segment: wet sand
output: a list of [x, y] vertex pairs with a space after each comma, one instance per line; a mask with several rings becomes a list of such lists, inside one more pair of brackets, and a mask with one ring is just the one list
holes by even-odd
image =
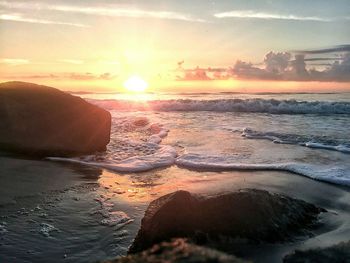
[[[4, 231], [0, 233], [0, 251], [1, 259], [7, 262], [48, 262], [92, 262], [125, 254], [140, 225], [140, 221], [149, 202], [162, 195], [181, 189], [205, 195], [234, 191], [244, 188], [252, 188], [263, 189], [301, 199], [322, 207], [330, 211], [321, 218], [324, 225], [313, 238], [292, 243], [244, 247], [241, 255], [257, 262], [281, 262], [281, 257], [297, 248], [308, 248], [331, 245], [346, 240], [350, 235], [350, 189], [317, 181], [291, 173], [265, 171], [253, 172], [203, 172], [186, 170], [175, 166], [143, 173], [131, 174], [120, 174], [76, 164], [69, 164], [47, 161], [18, 159], [7, 157], [0, 157], [0, 184], [2, 188], [0, 194], [0, 223], [4, 222]], [[121, 211], [134, 221], [124, 225], [108, 226], [101, 224], [103, 210], [110, 206], [115, 211]], [[56, 227], [47, 236], [43, 235], [42, 228], [44, 222]]]

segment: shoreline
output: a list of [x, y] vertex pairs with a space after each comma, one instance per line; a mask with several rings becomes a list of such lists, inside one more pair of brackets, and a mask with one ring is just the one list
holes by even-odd
[[[194, 193], [209, 195], [234, 191], [246, 188], [260, 189], [283, 194], [309, 202], [331, 211], [321, 218], [324, 225], [319, 231], [317, 236], [306, 240], [290, 244], [251, 246], [242, 248], [243, 254], [247, 254], [248, 259], [252, 259], [256, 262], [278, 262], [282, 256], [296, 249], [304, 249], [330, 245], [346, 240], [350, 233], [350, 208], [350, 188], [317, 181], [302, 176], [276, 171], [248, 171], [202, 172], [184, 169], [176, 166], [139, 173], [114, 173], [110, 171], [74, 164], [65, 164], [46, 161], [17, 159], [6, 157], [0, 157], [0, 163], [8, 166], [2, 165], [1, 183], [5, 186], [6, 191], [1, 193], [2, 196], [13, 197], [6, 205], [2, 204], [0, 208], [1, 214], [9, 207], [13, 210], [20, 209], [31, 202], [30, 194], [45, 199], [54, 192], [58, 192], [56, 199], [52, 200], [52, 210], [49, 206], [48, 211], [53, 213], [52, 224], [59, 229], [69, 228], [64, 222], [63, 218], [75, 216], [74, 214], [66, 215], [60, 213], [66, 210], [65, 205], [61, 200], [77, 200], [68, 206], [71, 211], [75, 211], [79, 207], [91, 208], [97, 204], [93, 197], [103, 196], [101, 203], [105, 205], [112, 204], [116, 209], [124, 212], [135, 221], [126, 225], [122, 229], [128, 232], [126, 239], [122, 242], [124, 249], [119, 249], [119, 253], [108, 256], [123, 255], [134, 237], [139, 227], [141, 218], [149, 202], [165, 194], [178, 190], [187, 190]], [[94, 228], [98, 229], [104, 233], [107, 244], [112, 242], [114, 234], [119, 235], [121, 230], [115, 230], [93, 224]], [[77, 260], [76, 255], [81, 254], [83, 249], [78, 247], [68, 257]], [[11, 219], [5, 219], [8, 227], [7, 235], [16, 234], [11, 232]], [[95, 185], [91, 188], [85, 189], [84, 184]], [[44, 251], [50, 255], [59, 251]], [[23, 243], [20, 250], [27, 250]], [[90, 221], [91, 219], [83, 217], [81, 219]], [[38, 236], [32, 236], [33, 240], [37, 240]], [[12, 202], [21, 198], [21, 202]], [[63, 245], [70, 245], [61, 240]], [[60, 207], [64, 206], [56, 211], [56, 207]], [[79, 190], [81, 185], [83, 190]], [[106, 256], [112, 252], [107, 252]]]

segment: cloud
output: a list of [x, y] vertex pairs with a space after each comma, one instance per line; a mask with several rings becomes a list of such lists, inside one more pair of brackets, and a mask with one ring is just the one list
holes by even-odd
[[232, 10], [234, 11], [223, 12], [214, 14], [215, 17], [220, 18], [232, 18], [253, 19], [278, 20], [282, 20], [303, 21], [328, 22], [330, 22], [334, 21], [334, 19], [325, 17], [311, 16], [302, 16], [291, 14], [282, 14], [272, 13], [262, 12], [251, 10]]
[[331, 61], [342, 60], [342, 58], [340, 57], [318, 57], [314, 58], [309, 58], [303, 59], [306, 61]]
[[[183, 68], [183, 63], [181, 60], [181, 67], [176, 68], [176, 72], [182, 72], [182, 75], [175, 76], [177, 80], [193, 81], [200, 80], [219, 80], [223, 79], [262, 80], [300, 81], [316, 81], [339, 82], [350, 82], [350, 52], [341, 52], [338, 56], [330, 57], [307, 57], [309, 54], [285, 52], [275, 52], [271, 51], [266, 54], [264, 58], [263, 63], [255, 64], [241, 60], [237, 60], [232, 67], [224, 68], [203, 68], [197, 67], [193, 69], [189, 69]], [[342, 48], [335, 49], [329, 48], [322, 51], [324, 53], [332, 53], [336, 51], [344, 51], [348, 45], [343, 45]], [[319, 64], [312, 64], [316, 61], [323, 62]], [[321, 50], [317, 50], [319, 53]]]
[[110, 74], [112, 73], [105, 73], [97, 75], [98, 74], [93, 74], [88, 72], [83, 74], [79, 73], [71, 73], [67, 76], [65, 77], [74, 80], [111, 80], [115, 78], [117, 76]]
[[309, 74], [306, 68], [305, 57], [303, 54], [298, 54], [294, 56], [296, 57], [295, 58], [292, 62], [291, 60], [291, 68], [290, 72], [285, 72], [288, 77], [288, 73], [291, 73], [291, 79], [300, 80], [306, 80], [309, 78]]
[[49, 20], [34, 18], [27, 17], [22, 14], [16, 13], [5, 13], [1, 14], [0, 15], [0, 20], [4, 20], [18, 22], [23, 22], [39, 24], [56, 25], [61, 25], [79, 27], [89, 27], [86, 25], [82, 25], [84, 24], [65, 22], [59, 21]]
[[0, 64], [5, 64], [14, 66], [21, 65], [29, 64], [29, 60], [25, 59], [17, 59], [5, 58], [1, 58], [0, 60]]
[[335, 61], [329, 69], [325, 70], [324, 74], [326, 79], [332, 80], [343, 81], [350, 81], [350, 52], [346, 53], [342, 56], [342, 61]]
[[46, 10], [70, 13], [78, 13], [88, 15], [119, 17], [144, 18], [152, 18], [165, 19], [185, 21], [196, 22], [206, 22], [202, 19], [196, 18], [188, 14], [178, 12], [166, 11], [150, 10], [146, 10], [129, 7], [129, 8], [112, 5], [96, 6], [89, 6], [67, 5], [58, 5], [39, 3], [15, 2], [4, 1], [0, 1], [0, 6], [12, 9]]
[[309, 63], [308, 66], [314, 66], [318, 67], [321, 66], [325, 66], [329, 67], [333, 65], [330, 63]]
[[208, 67], [207, 71], [210, 72], [219, 73], [223, 73], [227, 71], [227, 68], [223, 68], [219, 67], [220, 68], [216, 67], [212, 68], [213, 67]]
[[211, 80], [211, 79], [207, 74], [207, 73], [205, 69], [201, 69], [197, 67], [197, 68], [189, 70], [183, 70], [185, 74], [183, 75], [185, 76], [177, 76], [177, 80], [189, 81], [200, 80]]
[[253, 64], [239, 60], [236, 62], [231, 71], [232, 75], [236, 78], [243, 79], [251, 79], [274, 80], [307, 80], [307, 74], [305, 61], [303, 55], [296, 55], [294, 59], [290, 60], [293, 55], [287, 52], [280, 53], [275, 53], [271, 51], [265, 56], [264, 63], [262, 68], [253, 66]]
[[104, 73], [100, 75], [99, 74], [99, 79], [106, 80], [111, 80], [115, 78], [117, 76], [115, 76], [110, 73]]
[[329, 48], [320, 49], [308, 50], [300, 50], [294, 51], [295, 53], [306, 54], [324, 54], [340, 52], [350, 52], [350, 45], [339, 45]]
[[[343, 53], [340, 58], [305, 58], [306, 54], [297, 53], [292, 60], [292, 54], [287, 52], [279, 53], [270, 52], [265, 56], [263, 68], [256, 67], [251, 63], [246, 62], [239, 60], [237, 61], [231, 70], [231, 76], [240, 79], [252, 79], [275, 80], [298, 81], [323, 81], [346, 82], [350, 82], [350, 52]], [[321, 61], [323, 60], [333, 60], [333, 63], [321, 64], [326, 67], [324, 70], [308, 69], [307, 61]]]
[[[176, 79], [182, 81], [194, 81], [215, 80], [222, 80], [230, 78], [227, 68], [214, 68], [210, 67], [206, 68], [201, 68], [197, 67], [192, 69], [186, 69], [182, 67], [183, 63], [185, 63], [181, 60], [181, 67], [179, 67], [174, 71], [182, 73], [182, 75], [178, 75], [177, 74]], [[179, 62], [178, 65], [179, 66]]]
[[88, 73], [78, 73], [73, 72], [69, 73], [51, 74], [24, 75], [4, 77], [7, 79], [28, 79], [26, 80], [33, 79], [45, 79], [64, 80], [74, 80], [78, 81], [107, 80], [112, 80], [116, 78], [117, 76], [108, 72], [100, 74], [95, 74], [87, 72]]
[[18, 76], [14, 76], [8, 77], [6, 78], [13, 79], [59, 79], [61, 78], [57, 75], [53, 74], [38, 74], [34, 75]]
[[232, 76], [237, 76], [238, 78], [251, 79], [262, 79], [266, 78], [265, 73], [263, 70], [257, 67], [253, 66], [253, 64], [249, 62], [246, 62], [241, 60], [237, 60], [233, 67], [230, 71]]
[[291, 58], [291, 54], [287, 52], [278, 52], [280, 53], [269, 52], [265, 57], [264, 62], [266, 66], [266, 71], [275, 74], [280, 74], [284, 72], [288, 66], [289, 62]]

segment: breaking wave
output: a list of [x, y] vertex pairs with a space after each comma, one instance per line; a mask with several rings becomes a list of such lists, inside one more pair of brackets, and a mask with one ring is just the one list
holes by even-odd
[[323, 136], [317, 136], [315, 135], [311, 136], [292, 134], [288, 134], [273, 132], [261, 132], [257, 131], [247, 128], [245, 128], [242, 133], [242, 136], [249, 139], [262, 139], [269, 140], [275, 143], [284, 144], [291, 144], [298, 145], [311, 148], [322, 149], [337, 151], [344, 153], [350, 153], [350, 141], [344, 140], [329, 139]]
[[[112, 124], [111, 139], [106, 152], [72, 158], [49, 157], [50, 160], [78, 163], [103, 168], [117, 172], [133, 173], [168, 167], [174, 165], [188, 169], [211, 170], [225, 170], [229, 171], [238, 170], [264, 171], [269, 170], [290, 172], [318, 180], [336, 184], [350, 186], [350, 167], [348, 163], [340, 162], [327, 165], [323, 164], [310, 164], [292, 160], [285, 162], [274, 160], [268, 163], [260, 163], [259, 158], [248, 163], [243, 162], [244, 158], [237, 158], [239, 150], [235, 156], [228, 153], [224, 155], [212, 156], [204, 154], [198, 154], [188, 153], [187, 146], [183, 145], [186, 151], [177, 151], [176, 145], [166, 145], [161, 142], [167, 135], [169, 130], [162, 125], [146, 117], [141, 117], [133, 111], [121, 113], [118, 111], [112, 111]], [[129, 110], [136, 106], [140, 110], [218, 110], [234, 110], [256, 112], [272, 112], [287, 113], [287, 109], [297, 114], [308, 109], [310, 113], [319, 113], [323, 112], [342, 113], [350, 112], [350, 103], [302, 102], [252, 99], [247, 100], [194, 101], [190, 100], [157, 101], [143, 102], [117, 101], [95, 101], [95, 103], [107, 109], [119, 109]], [[302, 135], [272, 132], [261, 132], [246, 128], [233, 131], [241, 132], [244, 137], [251, 139], [263, 139], [283, 144], [293, 144], [307, 147], [327, 149], [350, 154], [350, 141], [346, 139], [333, 139], [329, 136], [309, 135]], [[112, 221], [103, 222], [107, 224], [120, 220], [120, 215], [116, 214]], [[302, 108], [297, 112], [298, 107]]]
[[99, 153], [71, 158], [59, 157], [47, 157], [48, 160], [76, 163], [108, 169], [117, 172], [142, 172], [158, 168], [170, 166], [174, 164], [177, 153], [173, 146], [161, 144], [162, 139], [167, 136], [168, 130], [156, 123], [150, 123], [149, 119], [145, 117], [134, 117], [132, 118], [113, 118], [111, 141], [107, 147], [107, 151]]
[[90, 102], [98, 105], [108, 110], [143, 111], [204, 111], [227, 112], [269, 113], [274, 114], [350, 114], [350, 102], [341, 102], [319, 101], [310, 102], [306, 101], [288, 100], [264, 99], [254, 98], [256, 99], [227, 99], [205, 100], [180, 99], [174, 100], [154, 100], [139, 102], [141, 101], [113, 100], [89, 100]]
[[53, 161], [60, 161], [76, 163], [93, 166], [97, 167], [104, 168], [117, 172], [142, 172], [147, 171], [158, 168], [170, 166], [170, 165], [174, 164], [177, 154], [176, 150], [172, 146], [164, 145], [159, 148], [155, 153], [143, 156], [134, 156], [120, 161], [106, 160], [98, 161], [90, 160], [87, 156], [76, 158], [50, 157], [46, 158]]

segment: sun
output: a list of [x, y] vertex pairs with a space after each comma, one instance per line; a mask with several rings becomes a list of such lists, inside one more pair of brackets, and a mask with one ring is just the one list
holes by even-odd
[[131, 92], [144, 92], [148, 87], [148, 83], [137, 75], [134, 75], [130, 77], [123, 83], [123, 85], [125, 88], [127, 90]]

